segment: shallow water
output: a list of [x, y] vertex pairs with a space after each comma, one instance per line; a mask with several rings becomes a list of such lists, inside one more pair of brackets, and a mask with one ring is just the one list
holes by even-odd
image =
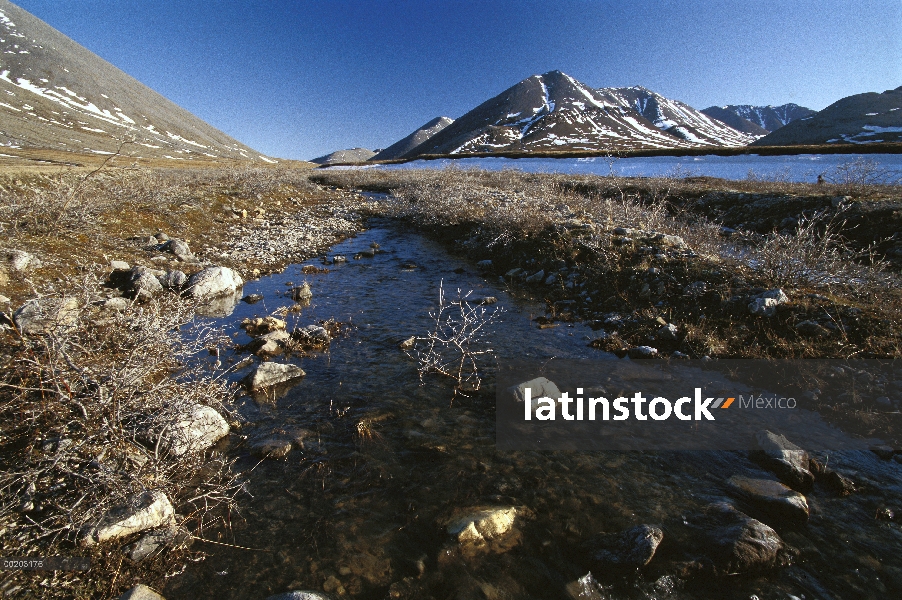
[[787, 156], [766, 156], [752, 155], [730, 156], [675, 156], [607, 159], [603, 157], [589, 158], [524, 158], [518, 159], [500, 158], [475, 158], [420, 160], [406, 163], [366, 167], [382, 169], [442, 169], [450, 166], [491, 170], [516, 169], [524, 172], [609, 175], [629, 177], [667, 177], [707, 176], [735, 180], [747, 179], [750, 174], [763, 180], [815, 183], [820, 173], [829, 179], [836, 175], [836, 167], [859, 159], [878, 164], [879, 168], [889, 172], [891, 180], [898, 181], [902, 173], [902, 154], [804, 154]]
[[[476, 296], [496, 296], [504, 310], [487, 339], [500, 358], [614, 358], [586, 346], [593, 333], [582, 324], [541, 330], [530, 320], [545, 308], [480, 276], [476, 269], [421, 236], [376, 221], [373, 227], [329, 252], [348, 256], [348, 263], [329, 265], [330, 274], [302, 275], [298, 264], [279, 274], [246, 284], [244, 294], [261, 293], [266, 300], [254, 305], [239, 304], [231, 316], [218, 320], [241, 342], [250, 341], [238, 327], [242, 317], [263, 316], [291, 303], [286, 282], [310, 281], [314, 296], [312, 304], [289, 318], [289, 327], [334, 318], [354, 325], [349, 334], [333, 341], [329, 352], [298, 360], [308, 376], [272, 404], [258, 405], [246, 398], [239, 408], [249, 422], [240, 433], [251, 440], [274, 433], [305, 438], [285, 459], [260, 461], [250, 457], [246, 443], [236, 442], [227, 450], [247, 473], [247, 494], [240, 496], [241, 514], [203, 530], [206, 538], [250, 549], [195, 543], [210, 556], [169, 581], [166, 598], [257, 598], [294, 589], [322, 590], [339, 582], [348, 596], [363, 598], [387, 598], [389, 585], [407, 577], [426, 582], [432, 596], [444, 598], [566, 598], [565, 586], [588, 572], [579, 544], [598, 532], [615, 532], [639, 523], [662, 523], [666, 537], [643, 579], [607, 581], [607, 598], [764, 598], [888, 597], [892, 578], [902, 586], [902, 532], [896, 523], [874, 520], [878, 507], [900, 505], [902, 465], [878, 460], [870, 451], [830, 456], [830, 466], [846, 470], [866, 486], [848, 499], [816, 491], [808, 498], [813, 513], [809, 525], [795, 529], [777, 528], [786, 541], [802, 550], [799, 564], [761, 576], [733, 577], [677, 590], [661, 569], [680, 553], [684, 515], [724, 496], [723, 480], [734, 474], [771, 477], [738, 452], [619, 452], [595, 453], [532, 451], [504, 452], [495, 449], [495, 398], [491, 383], [471, 398], [454, 397], [447, 382], [429, 377], [422, 386], [414, 362], [396, 347], [402, 339], [427, 332], [442, 280], [446, 294], [472, 290]], [[460, 510], [485, 506], [523, 507], [521, 544], [505, 553], [466, 561], [448, 557], [445, 523]], [[351, 258], [373, 242], [385, 250], [372, 258]], [[418, 265], [413, 269], [401, 267], [409, 259]]]

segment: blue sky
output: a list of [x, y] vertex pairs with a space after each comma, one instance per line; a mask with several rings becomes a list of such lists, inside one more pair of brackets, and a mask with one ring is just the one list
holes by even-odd
[[557, 0], [553, 2], [434, 1], [386, 2], [373, 1], [185, 0], [14, 0], [18, 5], [196, 115], [257, 150], [278, 157], [303, 159], [350, 147], [384, 148], [436, 116], [457, 117], [529, 75], [558, 69], [594, 87], [640, 85], [698, 108], [727, 103], [774, 104], [793, 102], [818, 110], [848, 95], [902, 86], [902, 2], [898, 0], [851, 2], [847, 0], [793, 1], [632, 1]]

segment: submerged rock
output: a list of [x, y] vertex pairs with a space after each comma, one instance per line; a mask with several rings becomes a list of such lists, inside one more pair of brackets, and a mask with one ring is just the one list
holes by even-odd
[[300, 367], [293, 365], [268, 362], [260, 364], [255, 371], [247, 376], [244, 381], [251, 390], [255, 391], [294, 379], [304, 377], [305, 373]]
[[531, 398], [534, 400], [541, 397], [548, 397], [556, 401], [561, 395], [559, 388], [552, 382], [544, 377], [539, 377], [508, 388], [508, 392], [512, 395], [517, 402], [525, 402], [525, 392], [526, 388], [530, 389]]
[[293, 300], [297, 302], [309, 301], [313, 295], [309, 283], [305, 282], [302, 285], [292, 288], [290, 293]]
[[164, 493], [158, 490], [154, 490], [138, 495], [132, 496], [126, 504], [116, 507], [103, 516], [98, 522], [88, 528], [82, 539], [83, 545], [88, 546], [170, 524], [174, 522], [174, 510], [169, 500]]
[[803, 493], [808, 491], [812, 488], [814, 481], [814, 476], [809, 470], [809, 456], [807, 452], [792, 443], [783, 436], [765, 430], [758, 432], [755, 436], [757, 447], [751, 454], [751, 458], [755, 460], [776, 474], [778, 478], [792, 488]]
[[723, 575], [761, 571], [783, 566], [790, 564], [796, 553], [792, 548], [788, 547], [772, 528], [748, 516], [726, 503], [718, 503], [707, 506], [701, 513], [690, 516], [688, 522], [699, 534], [699, 546], [713, 565], [715, 574]]
[[[475, 511], [454, 520], [447, 527], [447, 531], [464, 551], [486, 550], [493, 551], [500, 551], [505, 550], [512, 545], [505, 543], [506, 538], [514, 537], [515, 532], [514, 527], [518, 512], [515, 507], [495, 507]], [[511, 542], [515, 540], [506, 540]]]
[[250, 336], [255, 337], [270, 333], [279, 330], [285, 330], [287, 325], [285, 321], [271, 316], [261, 318], [245, 319], [241, 322], [240, 327], [246, 331]]
[[601, 569], [618, 568], [635, 569], [643, 567], [650, 562], [657, 548], [664, 536], [662, 529], [658, 527], [643, 524], [615, 534], [602, 535], [592, 539], [587, 545], [591, 561]]
[[331, 341], [331, 337], [326, 329], [321, 326], [311, 324], [304, 327], [295, 329], [291, 335], [302, 344], [312, 346], [316, 348], [324, 347], [329, 345]]
[[731, 494], [740, 498], [763, 511], [772, 515], [777, 518], [788, 522], [803, 523], [809, 519], [809, 508], [805, 497], [787, 486], [777, 481], [766, 479], [756, 479], [739, 476], [733, 476], [727, 480], [728, 489]]

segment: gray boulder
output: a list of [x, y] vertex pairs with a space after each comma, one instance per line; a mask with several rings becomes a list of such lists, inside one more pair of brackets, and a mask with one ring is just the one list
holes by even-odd
[[156, 422], [148, 433], [141, 435], [147, 442], [155, 447], [159, 441], [159, 447], [174, 456], [181, 456], [190, 453], [203, 452], [229, 433], [230, 427], [224, 418], [213, 408], [199, 404], [195, 404], [175, 414]]
[[169, 252], [175, 255], [180, 260], [187, 262], [194, 261], [195, 258], [186, 241], [176, 238], [172, 238], [164, 243], [161, 249]]
[[188, 290], [191, 296], [197, 299], [211, 299], [224, 296], [233, 295], [242, 287], [244, 282], [240, 276], [230, 268], [218, 266], [206, 268], [191, 276], [188, 281]]
[[87, 528], [81, 540], [83, 545], [89, 546], [109, 540], [124, 537], [135, 533], [173, 524], [175, 512], [169, 500], [164, 493], [158, 490], [154, 490], [133, 496], [124, 504], [113, 509], [107, 513], [98, 521]]
[[701, 513], [689, 516], [687, 523], [699, 533], [699, 547], [707, 555], [714, 567], [716, 574], [723, 575], [761, 571], [790, 564], [795, 554], [794, 550], [786, 545], [777, 533], [770, 527], [748, 516], [726, 503], [718, 503], [707, 506]]
[[185, 273], [179, 270], [168, 270], [165, 274], [158, 277], [159, 282], [163, 288], [171, 290], [180, 290], [187, 284], [188, 278]]
[[776, 481], [768, 479], [756, 479], [739, 476], [733, 476], [727, 480], [727, 487], [730, 494], [746, 501], [750, 504], [780, 520], [793, 523], [805, 523], [809, 517], [809, 508], [805, 496]]
[[755, 439], [757, 447], [751, 454], [751, 458], [755, 460], [773, 472], [782, 481], [792, 488], [803, 493], [808, 491], [812, 488], [814, 481], [814, 476], [809, 470], [809, 456], [807, 452], [792, 443], [784, 436], [765, 430], [757, 433]]
[[39, 298], [28, 301], [13, 314], [13, 320], [16, 326], [23, 335], [32, 335], [44, 333], [55, 327], [73, 327], [77, 321], [79, 310], [78, 301], [72, 297], [62, 298]]

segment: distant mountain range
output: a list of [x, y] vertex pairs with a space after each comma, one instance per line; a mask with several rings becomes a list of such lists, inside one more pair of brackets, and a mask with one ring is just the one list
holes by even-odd
[[[527, 78], [455, 120], [445, 117], [436, 118], [384, 150], [378, 152], [368, 160], [408, 159], [431, 154], [461, 154], [508, 151], [586, 150], [590, 151], [633, 150], [669, 148], [735, 147], [767, 142], [770, 133], [788, 124], [814, 115], [815, 111], [793, 104], [773, 106], [731, 105], [698, 110], [684, 103], [667, 98], [641, 86], [593, 89], [558, 70]], [[313, 160], [320, 163], [363, 161], [365, 153], [360, 149], [336, 152]]]
[[805, 118], [815, 113], [816, 111], [790, 103], [778, 106], [731, 105], [720, 107], [713, 107], [705, 108], [702, 112], [725, 123], [738, 130], [747, 132], [757, 136], [763, 136], [784, 126], [793, 121]]
[[122, 154], [136, 157], [186, 159], [230, 158], [275, 162], [216, 129], [142, 84], [40, 20], [6, 0], [0, 0], [0, 154], [4, 148], [42, 148], [81, 153], [114, 154], [126, 140], [132, 142], [122, 147]]
[[470, 111], [403, 156], [407, 158], [424, 154], [458, 154], [507, 150], [531, 151], [540, 150], [607, 150], [663, 148], [689, 148], [710, 145], [746, 145], [754, 139], [702, 114], [686, 105], [669, 100], [642, 88], [619, 88], [596, 90], [559, 71], [529, 77]]
[[760, 146], [845, 143], [864, 144], [879, 142], [902, 142], [902, 87], [880, 93], [869, 92], [846, 97], [832, 104], [826, 108], [803, 119], [796, 120], [756, 141], [753, 145]]

